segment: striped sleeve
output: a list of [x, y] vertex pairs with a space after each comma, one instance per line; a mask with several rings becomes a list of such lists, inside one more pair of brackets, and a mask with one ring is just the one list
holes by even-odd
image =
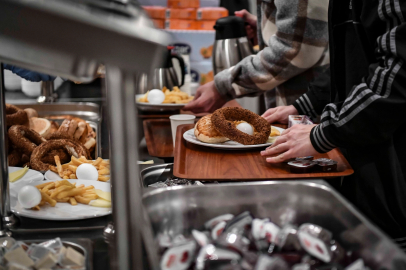
[[232, 68], [223, 71], [217, 74], [214, 80], [217, 89], [222, 96], [230, 98], [234, 98], [249, 95], [259, 92], [264, 92], [272, 89], [322, 62], [328, 50], [328, 25], [327, 21], [328, 13], [328, 1], [310, 0], [306, 1], [298, 0], [275, 0], [273, 1], [263, 1], [261, 7], [263, 15], [261, 21], [257, 23], [262, 26], [262, 35], [266, 41], [268, 46], [266, 47], [256, 55], [252, 55], [245, 58]]
[[406, 68], [404, 63], [406, 59], [406, 24], [404, 19], [406, 12], [406, 2], [398, 0], [379, 0], [378, 12], [380, 19], [386, 23], [388, 31], [378, 38], [376, 44], [376, 51], [380, 61], [370, 65], [368, 75], [363, 82], [355, 86], [344, 102], [335, 104], [328, 104], [323, 111], [320, 124], [312, 129], [311, 140], [314, 147], [319, 153], [327, 152], [338, 146], [346, 148], [354, 146], [375, 144], [390, 139], [397, 128], [405, 122], [406, 108]]

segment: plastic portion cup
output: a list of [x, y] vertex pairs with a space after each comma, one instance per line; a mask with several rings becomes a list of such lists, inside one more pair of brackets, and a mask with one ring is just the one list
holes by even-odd
[[197, 118], [193, 115], [183, 114], [177, 114], [179, 115], [174, 115], [170, 116], [171, 126], [172, 135], [173, 141], [173, 146], [175, 147], [176, 134], [177, 128], [179, 125], [190, 124], [194, 124], [195, 118]]

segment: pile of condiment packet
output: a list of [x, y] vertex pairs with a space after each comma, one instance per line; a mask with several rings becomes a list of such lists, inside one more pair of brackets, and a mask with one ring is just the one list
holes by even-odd
[[[184, 179], [174, 178], [169, 178], [165, 181], [162, 181], [158, 182], [148, 185], [148, 187], [157, 188], [167, 187], [184, 185], [189, 186], [204, 186], [205, 184], [200, 181], [196, 181]], [[215, 182], [213, 183], [217, 183], [219, 182]]]
[[79, 252], [71, 247], [65, 247], [60, 238], [52, 239], [41, 243], [29, 244], [21, 241], [17, 241], [13, 238], [9, 237], [0, 238], [0, 269], [15, 270], [32, 270], [53, 269], [80, 270], [85, 269], [85, 257]]
[[202, 227], [178, 234], [170, 229], [158, 234], [156, 239], [161, 255], [161, 261], [160, 265], [162, 270], [290, 270], [370, 270], [357, 250], [345, 250], [333, 237], [333, 233], [318, 225], [310, 223], [296, 224], [287, 224], [283, 226], [279, 226], [268, 218], [262, 219], [254, 217], [250, 212], [246, 211], [236, 216], [230, 213], [221, 215], [206, 221]]
[[293, 125], [302, 124], [306, 125], [310, 125], [314, 124], [308, 116], [304, 115], [289, 115], [288, 120], [288, 128], [292, 127]]

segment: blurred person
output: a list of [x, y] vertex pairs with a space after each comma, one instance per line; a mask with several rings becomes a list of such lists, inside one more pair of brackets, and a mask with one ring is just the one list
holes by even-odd
[[272, 146], [261, 153], [271, 163], [280, 163], [291, 158], [329, 152], [336, 147], [340, 148], [354, 170], [354, 174], [345, 178], [340, 188], [341, 193], [349, 199], [357, 208], [395, 240], [401, 246], [406, 243], [406, 103], [406, 2], [398, 0], [330, 0], [329, 26], [331, 57], [331, 79], [326, 73], [301, 97], [292, 105], [270, 109], [263, 116], [271, 123], [276, 122], [287, 123], [289, 115], [308, 115], [321, 114], [321, 123], [317, 125], [296, 125], [284, 131]]
[[47, 81], [51, 81], [55, 80], [56, 77], [40, 73], [28, 70], [11, 65], [7, 64], [3, 64], [3, 68], [9, 70], [15, 74], [25, 79], [26, 80], [34, 82]]
[[249, 0], [221, 0], [220, 3], [220, 7], [222, 7], [226, 8], [229, 12], [229, 14], [234, 14], [234, 12], [245, 9], [245, 10], [249, 10], [250, 4], [249, 5]]
[[212, 112], [219, 108], [229, 100], [240, 97], [260, 94], [270, 90], [266, 96], [267, 107], [272, 107], [291, 104], [306, 91], [310, 82], [327, 68], [329, 63], [327, 23], [328, 11], [328, 0], [263, 0], [258, 2], [258, 18], [245, 10], [235, 12], [236, 16], [242, 17], [248, 25], [247, 32], [249, 39], [256, 38], [262, 50], [256, 55], [248, 56], [233, 67], [219, 73], [215, 76], [214, 81], [199, 87], [195, 96], [195, 100], [186, 105], [184, 109], [196, 112]]

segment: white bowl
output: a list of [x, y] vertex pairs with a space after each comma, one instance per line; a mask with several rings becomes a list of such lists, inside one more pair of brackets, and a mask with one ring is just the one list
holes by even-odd
[[16, 91], [21, 89], [21, 82], [22, 78], [8, 70], [4, 70], [4, 77], [5, 89], [8, 91]]
[[26, 95], [30, 97], [37, 97], [41, 95], [41, 82], [33, 82], [23, 79], [22, 78], [21, 86], [22, 92]]

